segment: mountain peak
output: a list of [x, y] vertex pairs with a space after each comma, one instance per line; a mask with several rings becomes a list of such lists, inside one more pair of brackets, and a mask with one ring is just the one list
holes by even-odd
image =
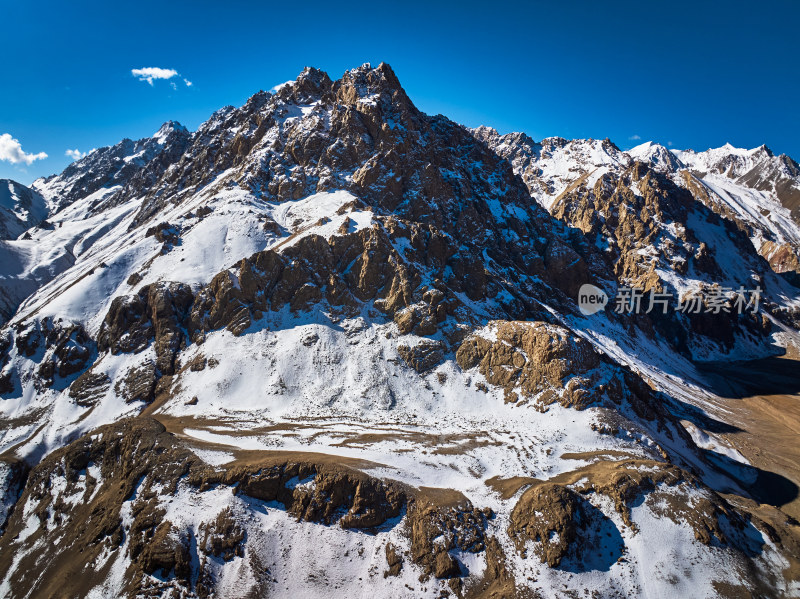
[[301, 72], [294, 81], [288, 81], [272, 88], [272, 92], [280, 98], [286, 101], [290, 101], [299, 104], [309, 104], [314, 102], [331, 89], [332, 82], [328, 74], [324, 71], [315, 67], [307, 66]]
[[390, 65], [382, 61], [378, 66], [373, 68], [370, 63], [365, 63], [358, 67], [345, 72], [340, 81], [344, 85], [353, 84], [362, 98], [377, 93], [385, 91], [392, 93], [399, 92], [404, 92], [400, 82]]
[[152, 137], [154, 139], [161, 145], [165, 143], [169, 135], [176, 131], [184, 133], [188, 132], [187, 128], [177, 121], [169, 120], [164, 123]]
[[625, 152], [634, 159], [648, 164], [657, 171], [666, 172], [673, 172], [685, 166], [674, 153], [664, 146], [656, 142], [648, 141], [631, 148]]
[[518, 148], [524, 149], [525, 152], [532, 154], [537, 146], [536, 141], [524, 132], [512, 132], [501, 135], [495, 128], [483, 125], [471, 130], [472, 135], [476, 138], [486, 143], [497, 152], [501, 144], [508, 144]]

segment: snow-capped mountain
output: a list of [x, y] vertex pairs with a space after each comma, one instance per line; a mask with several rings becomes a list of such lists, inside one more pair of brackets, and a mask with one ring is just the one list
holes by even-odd
[[674, 153], [661, 144], [650, 142], [645, 142], [625, 152], [634, 159], [647, 163], [656, 170], [667, 173], [672, 173], [687, 166]]
[[51, 211], [56, 212], [68, 206], [78, 199], [84, 199], [90, 196], [97, 203], [132, 182], [146, 166], [154, 167], [153, 161], [166, 151], [166, 160], [174, 160], [180, 153], [190, 137], [190, 133], [179, 123], [171, 121], [166, 123], [151, 137], [135, 141], [125, 139], [113, 146], [93, 150], [86, 156], [68, 166], [61, 174], [33, 181], [32, 188], [37, 191], [46, 199]]
[[558, 196], [571, 185], [586, 175], [595, 179], [608, 170], [627, 167], [631, 164], [631, 157], [622, 151], [609, 140], [568, 140], [556, 137], [544, 139], [538, 144], [523, 133], [510, 133], [502, 136], [494, 129], [483, 126], [473, 130], [473, 135], [488, 145], [499, 155], [511, 162], [516, 173], [520, 175], [525, 182], [532, 196], [543, 206], [549, 209]]
[[753, 244], [768, 261], [776, 272], [800, 271], [800, 238], [798, 234], [800, 222], [800, 167], [786, 155], [775, 156], [765, 145], [749, 150], [735, 148], [729, 144], [702, 152], [673, 150], [669, 151], [662, 146], [648, 142], [628, 151], [631, 156], [648, 163], [661, 172], [677, 175], [676, 181], [694, 193], [701, 202], [734, 222], [751, 237]]
[[191, 135], [183, 126], [175, 122], [167, 122], [152, 137], [133, 142], [127, 139], [112, 147], [98, 149], [67, 167], [60, 175], [34, 181], [31, 190], [15, 182], [7, 182], [12, 195], [2, 196], [4, 184], [0, 182], [0, 197], [13, 213], [7, 218], [5, 209], [0, 207], [0, 215], [9, 225], [9, 241], [0, 242], [0, 322], [5, 322], [16, 310], [21, 302], [41, 286], [74, 265], [97, 241], [102, 239], [125, 213], [114, 207], [113, 199], [128, 186], [144, 186], [156, 173], [182, 152]]
[[[768, 357], [800, 348], [800, 298], [790, 276], [770, 267], [754, 232], [714, 203], [732, 206], [730, 196], [708, 191], [718, 173], [697, 170], [689, 158], [650, 145], [626, 154], [609, 141], [545, 139], [465, 127], [418, 111], [388, 64], [358, 66], [335, 81], [322, 71], [306, 68], [295, 81], [216, 112], [195, 133], [168, 122], [154, 137], [94, 151], [59, 174], [33, 184], [50, 208], [47, 227], [28, 228], [27, 238], [4, 242], [4, 256], [24, 256], [0, 281], [5, 294], [16, 293], [0, 336], [0, 518], [0, 587], [4, 596], [329, 596], [502, 597], [525, 596], [793, 596], [798, 587], [797, 469], [765, 461], [740, 419], [742, 413], [698, 366], [698, 359]], [[761, 310], [738, 313], [726, 296], [715, 310], [581, 313], [576, 299], [587, 282], [612, 295], [628, 286], [683, 296], [696, 287], [707, 308], [719, 287], [759, 286]], [[778, 236], [768, 219], [761, 234]], [[752, 189], [736, 174], [736, 189]]]
[[0, 240], [14, 240], [30, 227], [37, 225], [45, 219], [49, 212], [42, 196], [30, 189], [14, 181], [4, 179], [0, 181]]
[[48, 210], [43, 197], [35, 191], [12, 180], [0, 180], [0, 323], [4, 323], [14, 313], [20, 302], [33, 293], [37, 287], [36, 276], [32, 271], [40, 267], [36, 254], [35, 244], [30, 241], [30, 234], [26, 232], [29, 228], [39, 226], [50, 228], [51, 224], [46, 221]]
[[548, 210], [552, 210], [559, 196], [571, 185], [584, 184], [590, 189], [603, 174], [618, 175], [634, 161], [643, 162], [655, 171], [668, 175], [675, 183], [691, 192], [698, 201], [735, 224], [750, 237], [754, 246], [776, 272], [800, 272], [800, 167], [786, 155], [776, 156], [765, 146], [749, 150], [735, 148], [729, 144], [702, 152], [673, 150], [652, 142], [646, 142], [624, 152], [609, 141], [546, 139], [537, 144], [522, 133], [499, 134], [491, 128], [481, 126], [472, 133], [513, 164], [515, 172], [523, 178], [532, 196]]

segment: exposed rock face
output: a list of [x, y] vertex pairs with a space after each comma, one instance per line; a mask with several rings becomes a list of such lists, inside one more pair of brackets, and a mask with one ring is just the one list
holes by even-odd
[[456, 549], [473, 553], [482, 552], [485, 548], [485, 532], [487, 520], [492, 515], [490, 510], [483, 511], [476, 509], [469, 503], [456, 507], [442, 507], [423, 499], [417, 499], [409, 509], [408, 525], [411, 542], [411, 556], [415, 563], [421, 565], [425, 576], [432, 575], [436, 578], [454, 578], [462, 575], [458, 562], [453, 557], [449, 551]]
[[[238, 483], [237, 492], [265, 502], [277, 501], [283, 504], [289, 512], [301, 520], [331, 524], [337, 521], [342, 528], [372, 528], [380, 525], [399, 514], [406, 501], [406, 495], [402, 489], [354, 471], [302, 463], [287, 463], [268, 468], [231, 468], [220, 474], [203, 472], [189, 480], [202, 490], [212, 484], [232, 485]], [[305, 480], [313, 477], [312, 488], [286, 486], [292, 479]]]
[[[333, 82], [323, 72], [307, 68], [295, 83], [274, 94], [258, 93], [239, 109], [227, 108], [218, 112], [195, 134], [185, 152], [148, 190], [134, 226], [150, 221], [170, 202], [179, 202], [226, 170], [231, 174], [214, 183], [220, 187], [235, 184], [274, 201], [294, 200], [334, 188], [351, 191], [378, 214], [392, 213], [401, 224], [396, 234], [410, 239], [415, 250], [428, 245], [422, 264], [431, 269], [451, 273], [446, 284], [454, 289], [457, 282], [472, 299], [499, 292], [497, 281], [488, 283], [482, 251], [490, 253], [497, 275], [514, 280], [540, 276], [559, 288], [561, 264], [544, 269], [543, 256], [553, 233], [546, 225], [549, 217], [531, 198], [508, 164], [461, 127], [443, 118], [424, 115], [409, 101], [388, 64], [373, 68], [366, 65]], [[299, 101], [304, 108], [302, 118], [291, 117]], [[124, 189], [117, 196], [133, 197]], [[373, 277], [368, 270], [361, 272], [363, 277]]]
[[[647, 460], [632, 460], [613, 463], [598, 463], [555, 478], [560, 482], [536, 482], [523, 493], [512, 511], [508, 532], [517, 549], [524, 556], [531, 548], [540, 561], [556, 568], [568, 557], [574, 565], [598, 552], [593, 540], [596, 535], [612, 537], [613, 524], [585, 499], [596, 493], [610, 498], [625, 524], [637, 532], [637, 526], [631, 519], [631, 507], [645, 500], [658, 515], [691, 528], [697, 540], [704, 545], [729, 546], [734, 545], [752, 551], [748, 537], [755, 532], [752, 523], [718, 495], [706, 487], [692, 475], [673, 465]], [[769, 526], [755, 519], [756, 524], [763, 530], [770, 530]], [[699, 491], [699, 496], [690, 501], [687, 495]]]
[[403, 360], [410, 366], [420, 373], [426, 372], [436, 366], [443, 359], [442, 350], [442, 344], [438, 342], [428, 342], [418, 344], [413, 347], [402, 345], [398, 346], [398, 352]]
[[[333, 464], [268, 459], [219, 469], [211, 468], [164, 430], [159, 423], [148, 418], [137, 418], [99, 429], [54, 453], [33, 469], [8, 526], [8, 533], [0, 538], [0, 569], [4, 575], [12, 568], [19, 568], [15, 589], [15, 595], [64, 593], [79, 597], [95, 584], [103, 562], [96, 559], [101, 554], [130, 556], [130, 565], [124, 573], [127, 592], [133, 595], [154, 591], [149, 574], [159, 575], [169, 587], [188, 591], [196, 578], [196, 594], [207, 597], [215, 588], [209, 560], [243, 558], [248, 539], [240, 520], [228, 507], [202, 523], [196, 544], [191, 539], [193, 533], [165, 518], [165, 502], [180, 489], [200, 495], [222, 485], [256, 503], [278, 501], [297, 519], [348, 528], [373, 529], [398, 516], [407, 505], [411, 530], [411, 558], [429, 577], [454, 578], [464, 574], [449, 551], [453, 549], [474, 552], [484, 551], [484, 531], [489, 513], [467, 506], [456, 508], [438, 506], [402, 484], [379, 480], [350, 468]], [[397, 574], [402, 566], [402, 555], [395, 547], [386, 547], [390, 573]], [[41, 553], [25, 550], [37, 542], [51, 543], [57, 536], [60, 540], [43, 562]], [[19, 534], [35, 518], [35, 532], [31, 535]], [[65, 480], [65, 487], [53, 488], [54, 477]], [[20, 563], [13, 559], [22, 551], [26, 551]], [[200, 571], [191, 569], [199, 559]], [[74, 552], [80, 552], [80, 559], [73, 559]]]
[[225, 561], [230, 561], [234, 556], [242, 557], [244, 552], [245, 532], [235, 519], [230, 507], [220, 512], [215, 520], [204, 527], [201, 531], [203, 535], [201, 543], [206, 554], [221, 557]]
[[4, 532], [7, 521], [24, 488], [29, 469], [26, 463], [21, 460], [10, 458], [0, 460], [0, 536]]
[[182, 539], [169, 521], [162, 521], [155, 529], [145, 545], [141, 548], [140, 559], [142, 571], [147, 574], [158, 574], [163, 577], [168, 577], [173, 571], [178, 580], [187, 581], [190, 573], [191, 560], [187, 540]]
[[[696, 291], [708, 293], [722, 281], [736, 276], [729, 268], [720, 266], [716, 251], [738, 255], [739, 276], [728, 284], [734, 287], [755, 288], [755, 273], [764, 272], [766, 266], [748, 238], [732, 221], [723, 218], [692, 198], [691, 193], [642, 163], [638, 162], [617, 175], [603, 174], [591, 189], [581, 182], [568, 190], [553, 204], [552, 211], [555, 216], [582, 230], [589, 242], [607, 245], [604, 254], [608, 269], [613, 270], [620, 284], [640, 289], [645, 292], [641, 312], [649, 307], [648, 293], [676, 293], [665, 272], [704, 281]], [[727, 349], [733, 348], [735, 335], [763, 337], [769, 332], [757, 314], [741, 313], [729, 305], [724, 311], [708, 312], [703, 298], [703, 308], [699, 314], [689, 311], [680, 314], [671, 307], [665, 313], [656, 306], [654, 313], [638, 317], [682, 351], [688, 351], [694, 340], [684, 332], [688, 329]], [[730, 245], [712, 248], [700, 237], [706, 229], [726, 238]], [[713, 327], [702, 325], [707, 320], [714, 321]]]
[[179, 227], [166, 222], [162, 222], [155, 226], [148, 228], [145, 235], [147, 237], [152, 236], [163, 244], [162, 249], [162, 253], [165, 253], [170, 250], [173, 246], [178, 244], [180, 240], [180, 232]]
[[578, 253], [560, 240], [554, 239], [547, 247], [544, 258], [547, 271], [558, 285], [562, 289], [571, 297], [576, 297], [581, 286], [589, 280], [589, 269], [586, 263]]
[[[689, 526], [698, 542], [688, 543], [702, 566], [724, 563], [750, 593], [768, 596], [791, 588], [799, 552], [794, 526], [781, 511], [754, 504], [733, 474], [713, 460], [725, 457], [699, 448], [680, 421], [689, 417], [726, 428], [674, 390], [696, 345], [726, 352], [742, 340], [763, 349], [771, 327], [800, 327], [790, 290], [751, 246], [756, 229], [730, 209], [716, 209], [710, 187], [665, 148], [638, 162], [607, 140], [534, 140], [483, 128], [473, 131], [417, 110], [387, 65], [354, 69], [337, 81], [312, 68], [274, 93], [259, 92], [240, 108], [223, 108], [193, 135], [170, 123], [155, 138], [99, 150], [38, 187], [53, 206], [84, 202], [73, 210], [101, 224], [67, 247], [72, 271], [50, 270], [51, 281], [0, 334], [0, 440], [38, 466], [6, 472], [7, 533], [0, 535], [0, 580], [14, 597], [102, 594], [196, 597], [285, 595], [284, 581], [340, 590], [331, 572], [312, 572], [282, 559], [294, 551], [351, 550], [331, 559], [366, 563], [363, 573], [394, 592], [501, 598], [548, 592], [544, 579], [570, 582], [573, 571], [599, 571], [597, 595], [634, 594], [653, 561], [646, 555], [620, 561], [640, 511], [663, 520], [653, 538], [681, 539]], [[580, 285], [594, 281], [610, 293], [626, 284], [657, 292], [700, 284], [704, 309], [723, 278], [764, 286], [766, 315], [733, 316], [730, 312], [686, 314], [580, 315], [575, 300]], [[758, 250], [777, 268], [791, 269], [791, 248], [775, 237]], [[47, 317], [58, 304], [84, 317], [83, 325]], [[376, 462], [344, 458], [362, 451]], [[42, 228], [30, 232], [36, 244], [46, 237]], [[535, 580], [528, 573], [559, 569]], [[206, 248], [219, 254], [208, 267]]]
[[[9, 535], [4, 535], [0, 543], [0, 569], [6, 572], [21, 549], [42, 538], [53, 547], [62, 548], [40, 563], [37, 551], [29, 552], [23, 559], [23, 571], [14, 588], [19, 595], [27, 594], [81, 596], [92, 586], [92, 560], [104, 550], [116, 548], [129, 534], [132, 559], [153, 568], [167, 564], [166, 552], [153, 548], [143, 557], [142, 552], [161, 522], [154, 510], [154, 500], [148, 500], [147, 490], [163, 483], [171, 489], [186, 472], [192, 458], [189, 452], [178, 449], [160, 425], [152, 421], [128, 421], [102, 430], [93, 440], [89, 435], [51, 455], [31, 472], [19, 504], [28, 508], [14, 511], [8, 525]], [[123, 531], [119, 515], [122, 502], [136, 497], [139, 505], [129, 532]], [[39, 524], [33, 537], [25, 539], [16, 537], [26, 524], [27, 514], [36, 514]], [[62, 477], [66, 484], [62, 493], [49, 492], [55, 476]], [[71, 497], [79, 498], [78, 508], [63, 500]], [[82, 559], [72, 559], [72, 553], [82, 547]], [[167, 543], [166, 531], [162, 528], [158, 538]], [[53, 517], [58, 523], [57, 528], [46, 525]], [[55, 543], [55, 535], [65, 535], [60, 543]]]
[[[393, 218], [385, 227], [377, 226], [327, 240], [319, 236], [309, 235], [279, 252], [272, 250], [261, 252], [241, 261], [234, 272], [223, 271], [196, 295], [187, 327], [193, 339], [202, 339], [204, 332], [224, 327], [239, 335], [267, 310], [277, 311], [287, 305], [293, 310], [306, 310], [319, 301], [345, 312], [365, 302], [373, 302], [375, 306], [395, 319], [401, 332], [434, 333], [447, 316], [455, 314], [460, 304], [455, 298], [454, 292], [463, 292], [475, 298], [485, 298], [499, 291], [499, 284], [480, 273], [481, 286], [470, 285], [469, 264], [462, 262], [463, 257], [456, 254], [432, 263], [444, 277], [446, 270], [454, 273], [444, 281], [447, 292], [421, 285], [418, 263], [436, 259], [428, 253], [435, 240], [418, 234], [418, 228], [403, 224]], [[400, 254], [391, 242], [399, 237], [409, 239], [413, 253]], [[505, 307], [510, 313], [525, 314], [525, 307], [520, 303], [508, 303]]]
[[549, 208], [560, 194], [577, 180], [598, 168], [624, 168], [632, 163], [631, 157], [622, 151], [609, 140], [568, 140], [558, 137], [547, 138], [538, 143], [525, 134], [516, 132], [500, 136], [495, 129], [486, 126], [472, 130], [473, 135], [500, 156], [510, 162], [514, 170], [524, 181], [531, 195], [537, 199], [543, 206]]
[[[632, 286], [638, 286], [647, 291], [652, 287], [660, 288], [662, 284], [655, 270], [656, 266], [687, 272], [692, 267], [699, 272], [714, 275], [720, 272], [718, 264], [710, 255], [703, 261], [694, 256], [708, 254], [708, 248], [694, 236], [694, 228], [685, 228], [690, 212], [698, 210], [691, 194], [641, 163], [637, 163], [621, 173], [618, 179], [612, 175], [602, 175], [591, 189], [584, 185], [579, 185], [563, 194], [553, 207], [553, 215], [581, 229], [590, 240], [601, 239], [610, 244], [606, 252], [619, 280]], [[740, 235], [739, 248], [745, 255], [752, 246], [746, 236]], [[663, 223], [677, 223], [674, 235], [665, 230]], [[700, 218], [720, 221], [712, 212], [706, 211]]]
[[[631, 520], [631, 507], [644, 498], [654, 506], [660, 515], [685, 524], [691, 527], [697, 540], [706, 545], [714, 543], [727, 544], [743, 544], [742, 539], [737, 537], [749, 526], [747, 520], [724, 499], [707, 487], [693, 475], [673, 465], [647, 460], [634, 460], [605, 465], [587, 473], [587, 478], [575, 484], [575, 490], [583, 494], [589, 491], [599, 493], [611, 499], [626, 525], [636, 529], [636, 525]], [[701, 496], [691, 502], [687, 501], [686, 494], [693, 489], [701, 489]]]
[[89, 366], [96, 353], [95, 343], [80, 324], [55, 320], [49, 317], [42, 320], [35, 319], [22, 323], [0, 335], [0, 393], [11, 393], [16, 387], [15, 380], [19, 379], [20, 374], [13, 364], [8, 364], [11, 351], [35, 363], [36, 384], [41, 388], [51, 387], [58, 382], [60, 386], [65, 380]]
[[39, 367], [38, 374], [48, 386], [52, 385], [55, 375], [64, 378], [81, 371], [87, 364], [92, 354], [93, 342], [81, 325], [68, 325], [54, 324], [50, 321], [45, 321], [45, 341], [47, 348]]
[[590, 343], [559, 326], [540, 322], [509, 322], [497, 321], [488, 325], [495, 338], [492, 342], [478, 334], [473, 334], [464, 340], [456, 353], [457, 363], [465, 370], [477, 367], [488, 382], [504, 389], [506, 401], [516, 402], [520, 399], [535, 399], [542, 407], [557, 402], [566, 407], [584, 409], [591, 405], [601, 405], [607, 398], [615, 403], [628, 402], [639, 416], [647, 420], [664, 417], [664, 412], [654, 398], [652, 390], [638, 377], [618, 366], [613, 365], [593, 348]]
[[538, 541], [535, 552], [542, 562], [552, 567], [557, 567], [579, 536], [581, 521], [587, 519], [580, 509], [580, 501], [577, 495], [566, 487], [556, 484], [541, 484], [533, 487], [524, 493], [512, 512], [508, 533], [515, 542], [519, 551], [524, 553], [526, 541]]
[[800, 205], [800, 168], [796, 162], [786, 155], [776, 156], [766, 145], [747, 151], [741, 151], [727, 144], [725, 146], [704, 152], [684, 151], [676, 152], [678, 158], [700, 177], [712, 174], [722, 175], [744, 186], [757, 190], [774, 192], [783, 205], [793, 212], [797, 219], [797, 210]]
[[13, 344], [13, 338], [10, 330], [4, 329], [0, 331], [0, 394], [11, 393], [14, 389], [14, 385], [12, 379], [12, 371], [5, 369], [9, 359], [9, 351]]
[[[497, 326], [497, 339], [493, 343], [479, 336], [473, 336], [465, 340], [457, 351], [456, 358], [462, 368], [467, 369], [477, 366], [489, 382], [507, 389], [509, 399], [515, 399], [510, 395], [518, 386], [525, 397], [531, 397], [546, 389], [563, 387], [565, 377], [585, 374], [599, 364], [599, 357], [588, 342], [576, 337], [563, 328], [543, 323], [511, 323], [499, 322]], [[579, 400], [577, 407], [582, 408], [592, 402], [590, 398], [585, 404]], [[564, 398], [565, 403], [572, 404], [569, 398]]]
[[169, 122], [164, 124], [154, 137], [134, 141], [125, 139], [116, 145], [95, 150], [85, 157], [71, 164], [59, 175], [37, 180], [33, 183], [33, 188], [44, 196], [55, 210], [68, 206], [78, 199], [95, 193], [105, 188], [112, 192], [120, 186], [124, 187], [134, 181], [134, 189], [142, 189], [145, 183], [153, 181], [153, 171], [157, 171], [157, 165], [165, 168], [181, 154], [191, 138], [191, 134], [181, 125], [175, 122]]
[[[307, 68], [294, 84], [283, 88], [274, 95], [262, 92], [254, 96], [240, 109], [227, 108], [220, 111], [198, 131], [186, 154], [166, 176], [155, 185], [140, 214], [142, 220], [159, 208], [159, 199], [208, 182], [209, 173], [234, 168], [245, 185], [264, 189], [280, 200], [297, 199], [318, 191], [352, 186], [357, 195], [393, 211], [405, 200], [414, 197], [421, 198], [398, 213], [408, 218], [419, 212], [421, 201], [430, 210], [460, 210], [456, 199], [478, 195], [487, 184], [474, 176], [464, 181], [444, 178], [441, 173], [450, 168], [457, 172], [483, 158], [496, 165], [499, 161], [481, 145], [474, 143], [467, 132], [444, 119], [430, 118], [417, 111], [406, 95], [389, 66], [382, 64], [375, 69], [367, 65], [347, 73], [338, 81], [332, 82], [324, 72]], [[292, 106], [298, 104], [312, 108], [304, 119], [286, 122]], [[452, 153], [441, 154], [435, 149], [444, 144], [448, 147], [461, 144], [466, 152], [456, 158]], [[432, 222], [437, 227], [451, 227], [458, 219], [445, 219], [443, 214]], [[263, 150], [267, 156], [255, 166], [247, 157]], [[236, 127], [239, 133], [231, 139], [221, 134]], [[429, 205], [423, 198], [440, 198], [438, 205]], [[511, 185], [511, 169], [507, 169], [505, 185]], [[433, 144], [418, 144], [421, 139], [429, 139]], [[455, 158], [459, 163], [443, 164]], [[428, 164], [422, 172], [416, 167]]]
[[129, 368], [126, 372], [124, 378], [118, 379], [114, 389], [116, 393], [128, 403], [139, 401], [150, 403], [155, 399], [157, 386], [160, 376], [155, 364], [150, 361], [146, 361], [139, 366]]
[[88, 407], [95, 405], [96, 401], [106, 392], [110, 385], [111, 381], [106, 373], [96, 373], [89, 369], [76, 379], [70, 387], [69, 394], [79, 406]]
[[788, 243], [778, 244], [772, 241], [765, 241], [760, 250], [761, 255], [767, 260], [774, 271], [778, 273], [795, 272], [800, 273], [800, 249]]
[[[800, 239], [781, 217], [773, 218], [772, 211], [780, 209], [780, 203], [767, 204], [758, 208], [756, 217], [752, 212], [742, 212], [742, 206], [730, 205], [730, 200], [725, 200], [704, 181], [701, 174], [686, 170], [680, 170], [675, 180], [690, 191], [696, 200], [734, 225], [751, 239], [756, 250], [766, 260], [773, 271], [777, 273], [788, 273], [799, 272], [800, 266]], [[789, 216], [790, 221], [800, 222], [798, 215]]]
[[[783, 252], [797, 256], [800, 251], [800, 238], [795, 227], [800, 221], [800, 169], [792, 159], [784, 155], [776, 156], [765, 146], [751, 150], [739, 150], [728, 145], [703, 152], [673, 150], [648, 141], [624, 153], [609, 141], [549, 139], [536, 143], [522, 132], [500, 135], [489, 127], [480, 127], [472, 131], [474, 136], [512, 164], [514, 170], [525, 182], [532, 196], [550, 210], [555, 206], [557, 197], [584, 178], [606, 173], [615, 178], [636, 161], [646, 164], [648, 168], [667, 176], [692, 193], [696, 200], [733, 223], [749, 236], [758, 252], [769, 260], [776, 272], [786, 272], [793, 260], [770, 260], [764, 241], [783, 247]], [[725, 184], [725, 180], [739, 187], [740, 192], [720, 191], [717, 183]], [[755, 202], [762, 205], [754, 207], [762, 214], [756, 215], [749, 189], [761, 194]], [[784, 222], [784, 214], [774, 218], [771, 211], [784, 212], [793, 224]]]
[[512, 597], [525, 593], [523, 585], [517, 586], [513, 575], [506, 564], [506, 558], [500, 543], [496, 537], [487, 537], [486, 548], [486, 559], [487, 565], [482, 577], [468, 588], [465, 597], [474, 598], [489, 598], [494, 599], [504, 597]]
[[395, 546], [391, 543], [387, 543], [385, 547], [385, 551], [388, 568], [388, 570], [384, 572], [384, 577], [391, 576], [397, 576], [402, 569], [403, 561], [402, 557]]
[[153, 341], [157, 357], [156, 366], [160, 373], [166, 375], [174, 374], [175, 366], [175, 356], [184, 341], [181, 325], [185, 319], [193, 300], [191, 289], [187, 285], [180, 283], [159, 283], [142, 287], [136, 295], [115, 297], [98, 333], [98, 346], [101, 351], [108, 350], [115, 354], [126, 352], [141, 352]]

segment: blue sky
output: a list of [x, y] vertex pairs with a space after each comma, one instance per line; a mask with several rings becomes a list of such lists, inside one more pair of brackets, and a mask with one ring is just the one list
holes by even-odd
[[[59, 172], [71, 161], [66, 150], [85, 150], [153, 134], [164, 120], [174, 119], [193, 129], [224, 104], [241, 105], [251, 94], [295, 77], [306, 64], [322, 68], [333, 78], [365, 62], [390, 62], [412, 100], [425, 112], [442, 114], [472, 127], [485, 123], [503, 132], [522, 129], [537, 140], [548, 136], [609, 138], [624, 149], [646, 140], [701, 150], [729, 143], [750, 148], [765, 143], [775, 151], [800, 159], [800, 120], [797, 109], [800, 90], [800, 2], [616, 2], [609, 8], [598, 2], [454, 3], [280, 2], [171, 2], [168, 7], [156, 2], [0, 2], [0, 57], [0, 176], [28, 183], [38, 176]], [[168, 80], [141, 81], [130, 71], [147, 67], [172, 69], [181, 74]]]

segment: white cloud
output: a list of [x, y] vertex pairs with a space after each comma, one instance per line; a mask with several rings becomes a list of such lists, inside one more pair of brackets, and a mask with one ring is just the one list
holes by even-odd
[[132, 75], [136, 77], [141, 81], [146, 81], [152, 86], [154, 80], [159, 79], [167, 80], [180, 75], [173, 69], [167, 69], [156, 67], [146, 67], [144, 68], [131, 70]]
[[77, 149], [66, 149], [65, 155], [73, 159], [74, 160], [78, 160], [86, 156], [87, 154], [86, 152], [82, 152]]
[[637, 134], [635, 134], [631, 136], [630, 135], [629, 140], [641, 140], [641, 137]]
[[4, 133], [0, 135], [0, 160], [4, 160], [15, 164], [24, 163], [30, 166], [34, 161], [47, 158], [48, 156], [44, 151], [37, 154], [28, 154], [23, 151], [20, 142], [8, 133]]
[[191, 87], [193, 84], [191, 81], [185, 78], [183, 80], [187, 87]]

